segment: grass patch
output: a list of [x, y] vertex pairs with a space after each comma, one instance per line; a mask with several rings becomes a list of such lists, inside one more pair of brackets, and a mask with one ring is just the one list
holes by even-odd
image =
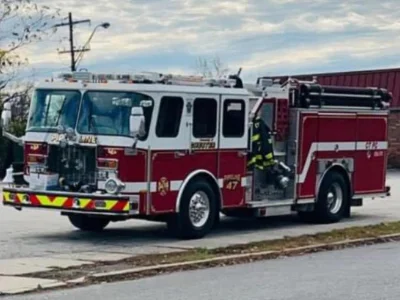
[[333, 243], [343, 241], [365, 238], [372, 238], [384, 235], [400, 233], [400, 222], [393, 222], [389, 223], [381, 223], [376, 225], [360, 226], [341, 229], [336, 229], [331, 231], [314, 234], [297, 236], [295, 237], [285, 237], [282, 239], [277, 239], [273, 240], [256, 242], [240, 245], [236, 245], [210, 250], [214, 254], [229, 254], [246, 253], [262, 251], [278, 251], [292, 248], [323, 244]]
[[151, 255], [126, 259], [136, 266], [144, 266], [201, 260], [228, 255], [260, 252], [267, 251], [281, 251], [294, 248], [339, 242], [364, 238], [372, 238], [384, 235], [400, 233], [400, 222], [393, 222], [391, 223], [382, 223], [377, 225], [361, 226], [342, 229], [337, 229], [327, 232], [323, 232], [315, 234], [297, 236], [295, 237], [286, 237], [279, 239], [242, 244], [213, 249], [199, 248], [183, 252], [165, 254], [161, 255]]

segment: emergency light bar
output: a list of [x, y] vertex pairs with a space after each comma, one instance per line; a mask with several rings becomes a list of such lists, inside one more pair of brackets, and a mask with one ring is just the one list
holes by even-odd
[[145, 72], [134, 74], [97, 74], [89, 72], [70, 72], [66, 73], [61, 73], [56, 77], [65, 81], [98, 82], [102, 82], [115, 81], [119, 83], [134, 83], [157, 84], [183, 85], [186, 86], [209, 86], [228, 87], [232, 88], [237, 84], [236, 79], [227, 79], [221, 78], [217, 79], [209, 78], [205, 78], [201, 76], [164, 74], [155, 72]]
[[75, 72], [72, 76], [73, 79], [80, 81], [90, 81], [91, 79], [91, 74], [87, 72]]

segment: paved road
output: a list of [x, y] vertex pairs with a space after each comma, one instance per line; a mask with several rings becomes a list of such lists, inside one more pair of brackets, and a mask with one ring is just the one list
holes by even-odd
[[70, 225], [67, 219], [54, 212], [27, 210], [20, 212], [0, 205], [0, 259], [16, 258], [34, 256], [45, 256], [68, 253], [72, 254], [87, 251], [97, 251], [120, 252], [133, 254], [160, 250], [156, 246], [179, 247], [213, 247], [259, 240], [279, 238], [283, 236], [305, 234], [356, 225], [372, 224], [384, 221], [393, 221], [400, 220], [400, 192], [400, 172], [389, 174], [389, 183], [393, 187], [397, 184], [398, 188], [393, 191], [391, 198], [387, 199], [367, 200], [364, 207], [354, 209], [354, 217], [337, 224], [323, 225], [315, 225], [303, 224], [295, 218], [266, 219], [255, 221], [246, 221], [228, 218], [222, 222], [221, 227], [210, 235], [201, 240], [189, 241], [178, 241], [167, 237], [164, 224], [132, 220], [127, 222], [111, 224], [105, 232], [99, 234], [92, 234], [79, 232]]
[[119, 300], [138, 299], [148, 299], [201, 300], [205, 299], [222, 300], [240, 300], [244, 299], [261, 300], [334, 300], [338, 299], [357, 300], [400, 299], [400, 271], [398, 267], [400, 263], [400, 243], [391, 243], [359, 248], [313, 254], [305, 256], [266, 261], [249, 264], [178, 273], [133, 281], [106, 284], [71, 290], [19, 297], [14, 299], [37, 300], [51, 299], [55, 300], [84, 299], [88, 300], [107, 299]]

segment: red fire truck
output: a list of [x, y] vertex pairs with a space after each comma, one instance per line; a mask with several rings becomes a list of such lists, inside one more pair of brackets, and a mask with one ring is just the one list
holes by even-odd
[[[11, 185], [3, 188], [3, 204], [20, 210], [30, 208], [55, 210], [68, 217], [73, 226], [85, 231], [100, 231], [111, 222], [136, 218], [166, 222], [169, 228], [181, 238], [202, 238], [219, 222], [220, 212], [228, 216], [253, 217], [287, 215], [297, 212], [301, 217], [319, 222], [336, 222], [350, 215], [350, 206], [361, 206], [363, 198], [384, 198], [391, 192], [385, 181], [388, 140], [388, 109], [392, 95], [383, 89], [328, 86], [289, 78], [285, 83], [279, 83], [267, 78], [260, 78], [254, 85], [245, 85], [237, 74], [225, 79], [206, 79], [199, 77], [146, 73], [129, 75], [119, 74], [94, 74], [86, 72], [76, 72], [69, 74], [61, 74], [59, 80], [44, 81], [35, 87], [25, 135], [19, 141], [24, 144], [24, 177], [26, 185], [15, 186], [10, 168], [4, 181]], [[253, 130], [253, 120], [258, 114], [272, 132], [275, 160], [276, 164], [270, 169], [268, 184], [259, 189], [263, 179], [247, 166], [249, 153], [253, 151], [250, 140]], [[5, 105], [2, 117], [5, 134], [14, 139], [6, 130], [10, 119], [10, 107]]]

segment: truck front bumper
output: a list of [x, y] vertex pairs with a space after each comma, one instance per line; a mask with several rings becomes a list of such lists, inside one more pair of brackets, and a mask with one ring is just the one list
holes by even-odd
[[63, 192], [47, 191], [38, 191], [25, 188], [3, 188], [2, 201], [5, 206], [11, 206], [18, 209], [27, 208], [54, 209], [63, 212], [70, 212], [103, 215], [115, 215], [124, 216], [137, 215], [139, 207], [139, 195], [119, 196], [115, 195], [89, 194]]

